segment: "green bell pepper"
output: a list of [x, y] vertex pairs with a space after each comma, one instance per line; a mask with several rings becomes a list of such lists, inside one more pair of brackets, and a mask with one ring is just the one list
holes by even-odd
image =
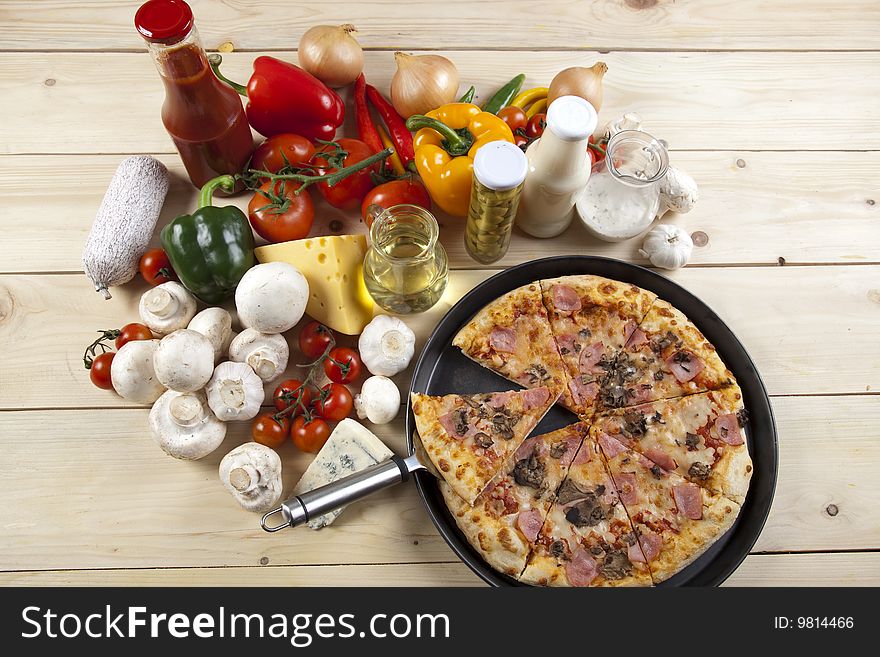
[[167, 225], [160, 233], [161, 243], [181, 283], [199, 299], [208, 304], [218, 304], [231, 296], [243, 275], [255, 264], [253, 232], [245, 214], [236, 206], [212, 207], [212, 195], [217, 188], [232, 193], [236, 180], [229, 174], [209, 180], [201, 189], [198, 201], [198, 208], [190, 215], [179, 216]]

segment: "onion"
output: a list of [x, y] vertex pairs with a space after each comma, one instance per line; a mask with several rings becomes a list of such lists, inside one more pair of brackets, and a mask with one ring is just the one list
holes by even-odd
[[298, 59], [301, 67], [330, 87], [342, 87], [355, 81], [364, 69], [363, 52], [360, 45], [351, 35], [357, 30], [352, 24], [345, 24], [338, 26], [329, 26], [323, 25], [310, 28], [302, 37], [299, 44]]
[[608, 68], [604, 62], [598, 62], [591, 67], [570, 67], [558, 73], [551, 82], [548, 95], [548, 104], [553, 102], [557, 97], [568, 95], [578, 96], [586, 100], [598, 111], [601, 107], [603, 99], [603, 85], [602, 80]]
[[391, 82], [391, 98], [395, 109], [402, 117], [407, 118], [415, 114], [423, 114], [455, 100], [459, 85], [459, 74], [454, 64], [447, 58], [437, 55], [427, 55], [415, 56], [396, 51], [395, 56], [397, 68]]

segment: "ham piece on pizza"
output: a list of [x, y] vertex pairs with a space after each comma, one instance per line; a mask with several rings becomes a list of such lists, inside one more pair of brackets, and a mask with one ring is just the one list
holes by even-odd
[[569, 396], [573, 409], [582, 416], [591, 416], [600, 390], [600, 381], [613, 367], [616, 356], [647, 313], [656, 297], [653, 293], [632, 285], [592, 275], [578, 275], [540, 281], [544, 301], [555, 340], [568, 374]]
[[628, 447], [642, 454], [665, 470], [674, 472], [691, 482], [742, 504], [747, 493], [752, 473], [752, 464], [744, 432], [747, 420], [739, 387], [734, 385], [723, 389], [619, 410], [595, 420], [594, 429], [613, 437]]
[[450, 487], [470, 505], [499, 471], [558, 398], [559, 392], [546, 387], [525, 390], [465, 395], [430, 396], [418, 393], [411, 393], [411, 402], [417, 430], [426, 454]]
[[521, 579], [527, 583], [548, 586], [605, 586], [651, 586], [652, 579], [633, 527], [619, 498], [617, 490], [595, 442], [587, 437], [569, 468], [568, 476], [557, 492], [555, 501], [546, 519]]
[[658, 299], [639, 326], [630, 335], [613, 368], [603, 380], [600, 398], [603, 408], [615, 408], [634, 405], [722, 388], [735, 382], [733, 375], [726, 367], [711, 344], [685, 315], [665, 301]]
[[723, 496], [704, 489], [673, 472], [668, 472], [640, 454], [629, 449], [621, 442], [595, 428], [591, 428], [591, 435], [600, 445], [619, 496], [631, 520], [638, 537], [639, 543], [655, 584], [666, 580], [694, 561], [731, 528], [740, 510], [739, 505]]
[[561, 483], [587, 432], [587, 426], [580, 422], [556, 431], [526, 439], [507, 462], [505, 466], [470, 506], [444, 482], [440, 482], [441, 492], [458, 526], [471, 544], [494, 569], [513, 577], [519, 577], [534, 543], [539, 534], [557, 489]]
[[525, 387], [530, 388], [545, 386], [562, 392], [561, 404], [569, 408], [574, 408], [567, 385], [568, 380], [551, 331], [539, 284], [535, 282], [510, 291], [484, 307], [460, 330], [453, 340], [453, 345], [460, 348], [466, 356], [506, 378]]

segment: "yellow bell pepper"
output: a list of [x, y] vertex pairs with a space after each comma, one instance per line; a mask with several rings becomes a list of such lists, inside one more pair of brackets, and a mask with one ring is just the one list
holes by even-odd
[[500, 140], [514, 142], [513, 134], [505, 122], [493, 114], [482, 111], [478, 106], [468, 103], [449, 103], [429, 112], [425, 115], [413, 115], [407, 121], [407, 128], [416, 132], [413, 143], [417, 170], [431, 197], [432, 201], [449, 214], [462, 217], [467, 215], [473, 174], [473, 160], [478, 150], [488, 142]]

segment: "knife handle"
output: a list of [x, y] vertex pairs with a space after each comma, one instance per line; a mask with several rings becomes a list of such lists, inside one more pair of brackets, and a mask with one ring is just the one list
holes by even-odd
[[[292, 496], [279, 507], [265, 514], [261, 520], [261, 527], [268, 532], [274, 532], [287, 527], [295, 527], [323, 514], [332, 511], [376, 492], [407, 480], [411, 472], [424, 468], [415, 456], [404, 458], [394, 455], [389, 459], [307, 492]], [[278, 525], [269, 525], [268, 521], [271, 516], [280, 512], [284, 522]]]

